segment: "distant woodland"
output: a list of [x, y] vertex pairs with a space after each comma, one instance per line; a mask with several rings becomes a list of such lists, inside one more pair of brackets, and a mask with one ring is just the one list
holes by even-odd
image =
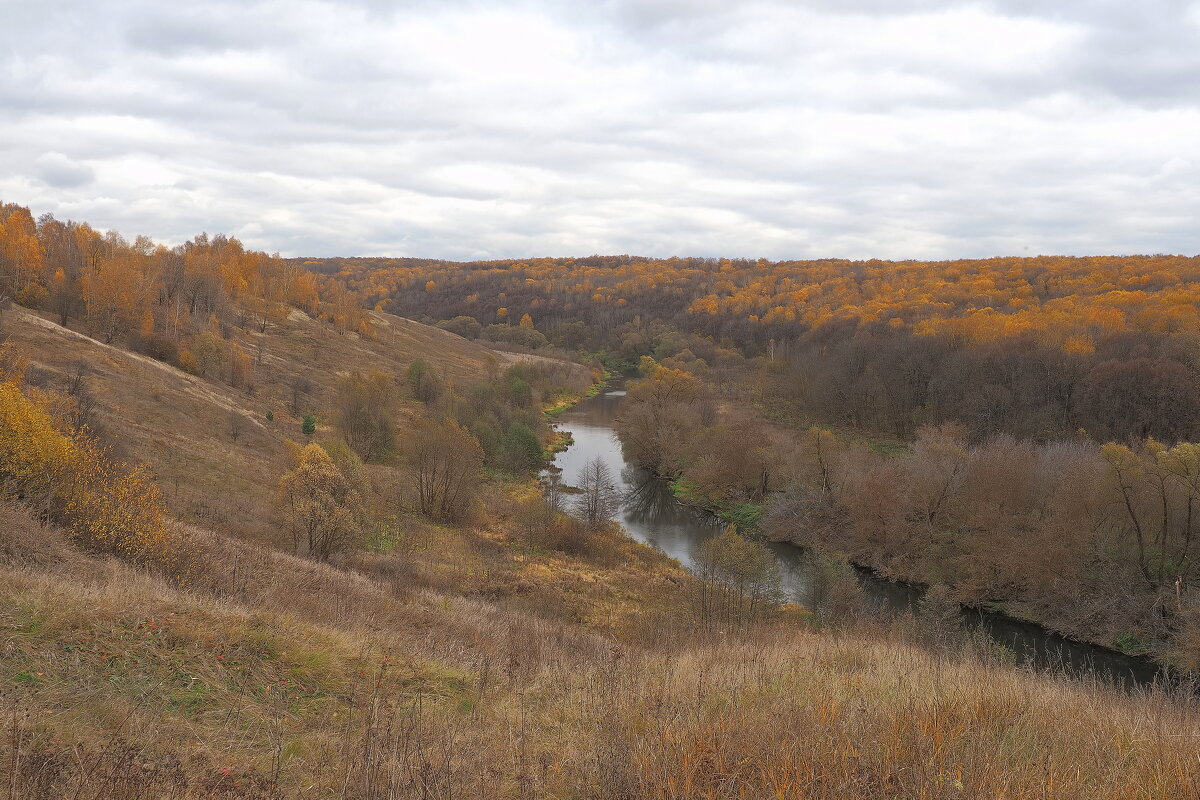
[[805, 413], [826, 423], [910, 436], [923, 424], [958, 421], [977, 438], [1001, 432], [1043, 440], [1085, 433], [1098, 440], [1153, 437], [1168, 442], [1200, 438], [1200, 258], [1161, 256], [1073, 258], [1038, 257], [938, 262], [854, 262], [835, 260], [780, 262], [697, 259], [653, 260], [621, 256], [457, 264], [409, 259], [311, 259], [297, 262], [359, 293], [369, 303], [412, 318], [435, 320], [464, 334], [504, 338], [610, 355], [613, 363], [631, 369], [644, 354], [716, 373], [742, 360], [760, 358], [772, 365], [772, 382]]

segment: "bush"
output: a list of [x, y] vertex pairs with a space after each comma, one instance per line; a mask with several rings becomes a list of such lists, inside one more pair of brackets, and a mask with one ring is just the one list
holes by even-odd
[[317, 418], [312, 415], [307, 415], [303, 418], [302, 425], [302, 433], [305, 435], [311, 435], [315, 433], [317, 424]]
[[[361, 525], [355, 514], [361, 499], [350, 480], [325, 449], [316, 444], [310, 444], [296, 454], [295, 468], [284, 474], [279, 483], [279, 503], [291, 531], [294, 551], [300, 554], [302, 546], [309, 557], [325, 562], [346, 548], [361, 534]], [[346, 448], [344, 455], [352, 459], [354, 454]]]
[[395, 383], [391, 376], [377, 370], [365, 375], [355, 372], [337, 381], [338, 394], [334, 417], [337, 428], [348, 445], [365, 462], [382, 462], [388, 459], [393, 451], [395, 434], [392, 418], [392, 414], [396, 399]]
[[50, 411], [56, 398], [42, 393], [24, 394], [14, 379], [0, 381], [0, 488], [28, 504], [43, 518], [64, 525], [76, 541], [88, 549], [117, 555], [138, 562], [170, 566], [179, 558], [166, 520], [165, 507], [158, 488], [143, 467], [127, 467], [114, 462], [97, 442], [82, 432], [70, 434], [57, 424]]
[[482, 331], [482, 325], [472, 317], [468, 316], [457, 316], [450, 320], [446, 320], [436, 323], [436, 327], [446, 330], [468, 339], [477, 339]]
[[180, 354], [178, 360], [178, 366], [182, 369], [190, 374], [199, 374], [199, 365], [193, 353], [189, 350], [183, 350]]
[[423, 359], [418, 359], [409, 366], [407, 373], [407, 377], [413, 397], [423, 403], [430, 404], [437, 401], [444, 392], [445, 386], [442, 380]]
[[961, 607], [955, 598], [951, 589], [944, 584], [933, 584], [925, 593], [917, 606], [919, 630], [929, 644], [946, 646], [955, 644], [961, 637], [962, 616]]
[[526, 425], [519, 423], [512, 423], [501, 440], [500, 448], [505, 467], [516, 474], [525, 473], [535, 470], [541, 465], [543, 458], [542, 446], [534, 432]]
[[483, 452], [477, 440], [466, 430], [452, 420], [438, 422], [428, 419], [422, 419], [412, 426], [401, 447], [404, 462], [412, 477], [417, 510], [436, 521], [457, 522], [466, 518], [474, 506], [475, 496], [482, 479]]
[[706, 626], [714, 624], [744, 624], [757, 618], [765, 611], [783, 602], [782, 577], [778, 561], [767, 547], [758, 541], [739, 535], [734, 525], [730, 525], [721, 534], [706, 541], [700, 546], [696, 561], [696, 573], [700, 581], [700, 589], [696, 601], [696, 609], [701, 620]]
[[837, 623], [854, 619], [862, 615], [867, 607], [866, 597], [853, 567], [845, 558], [813, 549], [809, 554], [812, 566], [809, 587], [808, 605], [824, 622]]
[[487, 338], [494, 342], [514, 344], [523, 347], [534, 349], [548, 346], [548, 341], [543, 334], [531, 328], [501, 324], [490, 324], [486, 330]]
[[225, 342], [219, 337], [207, 331], [199, 334], [194, 338], [190, 352], [192, 369], [188, 370], [202, 377], [214, 371], [225, 363], [228, 358], [228, 349]]
[[[178, 345], [171, 339], [160, 334], [152, 333], [150, 334], [135, 334], [130, 337], [130, 347], [135, 351], [165, 363], [182, 365], [181, 356]], [[194, 358], [190, 363], [194, 365]]]
[[49, 300], [49, 292], [41, 285], [34, 283], [29, 283], [17, 291], [15, 299], [18, 304], [27, 308], [40, 309], [46, 306]]

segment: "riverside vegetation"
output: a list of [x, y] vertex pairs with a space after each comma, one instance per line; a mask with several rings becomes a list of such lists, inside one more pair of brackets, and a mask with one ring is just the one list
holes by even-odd
[[956, 601], [1030, 618], [1065, 634], [1191, 670], [1200, 665], [1200, 590], [1196, 440], [1200, 442], [1200, 259], [1158, 255], [1084, 258], [1004, 258], [950, 262], [657, 260], [623, 256], [457, 264], [397, 259], [306, 260], [330, 281], [346, 281], [381, 307], [473, 335], [505, 340], [509, 320], [522, 319], [526, 343], [589, 353], [644, 381], [631, 387], [620, 433], [632, 460], [671, 479], [680, 497], [772, 537], [832, 551], [890, 576], [942, 588]]
[[[1200, 795], [1196, 701], [1188, 693], [1157, 688], [1128, 693], [1103, 684], [1015, 671], [1003, 651], [953, 630], [935, 613], [885, 624], [847, 614], [834, 603], [812, 611], [778, 604], [760, 546], [730, 530], [705, 551], [696, 577], [613, 528], [607, 477], [598, 469], [578, 501], [567, 493], [547, 501], [533, 479], [551, 437], [543, 410], [587, 393], [601, 366], [564, 360], [494, 331], [496, 348], [373, 309], [360, 292], [216, 236], [171, 249], [4, 207], [0, 240], [0, 296], [0, 336], [0, 619], [6, 644], [0, 654], [0, 788], [13, 798], [779, 797], [784, 798], [1174, 798]], [[629, 425], [654, 409], [642, 401], [675, 380], [662, 397], [673, 404], [698, 374], [654, 361], [635, 390]], [[729, 422], [728, 396], [698, 383], [694, 410], [705, 436]], [[819, 435], [830, 475], [798, 477], [794, 486], [842, 491], [845, 455]], [[780, 487], [773, 473], [719, 501], [734, 510]], [[669, 467], [700, 488], [710, 484], [686, 457]], [[688, 417], [671, 413], [654, 433], [661, 444]]]

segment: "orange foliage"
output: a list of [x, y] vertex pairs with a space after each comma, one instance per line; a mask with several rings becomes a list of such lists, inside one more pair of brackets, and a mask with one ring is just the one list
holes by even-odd
[[910, 326], [916, 334], [954, 336], [978, 343], [1030, 334], [1042, 343], [1078, 352], [1085, 342], [1122, 331], [1169, 332], [1200, 331], [1200, 257], [1142, 256], [1000, 258], [938, 262], [825, 260], [772, 262], [704, 259], [645, 260], [623, 256], [469, 263], [433, 262], [410, 259], [329, 259], [314, 263], [376, 300], [392, 301], [401, 313], [432, 311], [405, 294], [412, 281], [436, 281], [443, 304], [457, 303], [449, 313], [473, 315], [484, 322], [489, 301], [517, 318], [537, 307], [540, 321], [574, 320], [595, 304], [623, 312], [622, 320], [641, 314], [675, 321], [678, 326], [712, 334], [722, 320], [736, 320], [767, 338], [783, 339], [834, 320], [885, 321], [894, 326]]
[[28, 208], [0, 203], [0, 285], [22, 305], [58, 312], [61, 325], [76, 317], [91, 332], [109, 343], [126, 336], [147, 346], [160, 344], [155, 337], [167, 337], [175, 346], [153, 351], [168, 354], [188, 346], [190, 338], [206, 329], [215, 335], [225, 336], [232, 322], [242, 327], [252, 324], [264, 333], [268, 324], [283, 320], [291, 306], [326, 318], [343, 330], [370, 334], [360, 293], [335, 280], [326, 281], [322, 292], [316, 278], [299, 263], [257, 251], [249, 251], [235, 238], [202, 234], [175, 248], [161, 246], [144, 236], [130, 242], [113, 231], [102, 235], [84, 223], [60, 222], [47, 214], [35, 222]]

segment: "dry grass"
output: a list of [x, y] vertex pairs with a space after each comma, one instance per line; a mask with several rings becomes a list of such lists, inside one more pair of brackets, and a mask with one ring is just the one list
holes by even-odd
[[1177, 798], [1200, 796], [1200, 727], [1194, 704], [1166, 694], [1120, 695], [1105, 687], [1031, 676], [1002, 665], [940, 656], [893, 641], [830, 638], [810, 635], [691, 652], [662, 662], [658, 688], [641, 698], [643, 708], [656, 708], [654, 729], [640, 740], [635, 760], [644, 797], [935, 798]]
[[[12, 797], [595, 798], [1088, 798], [1187, 798], [1200, 796], [1200, 720], [1195, 703], [1159, 691], [1128, 695], [1100, 685], [1026, 675], [997, 660], [941, 654], [913, 646], [896, 635], [841, 636], [778, 625], [705, 640], [679, 614], [645, 615], [664, 635], [614, 637], [558, 617], [553, 611], [454, 595], [378, 567], [376, 578], [271, 552], [202, 532], [192, 532], [207, 565], [187, 591], [117, 563], [79, 556], [19, 512], [5, 511], [7, 565], [0, 570], [4, 736], [0, 746], [0, 788], [12, 786]], [[562, 587], [585, 574], [585, 564], [531, 558], [551, 572], [545, 585]], [[34, 564], [25, 554], [50, 540], [55, 556]]]

